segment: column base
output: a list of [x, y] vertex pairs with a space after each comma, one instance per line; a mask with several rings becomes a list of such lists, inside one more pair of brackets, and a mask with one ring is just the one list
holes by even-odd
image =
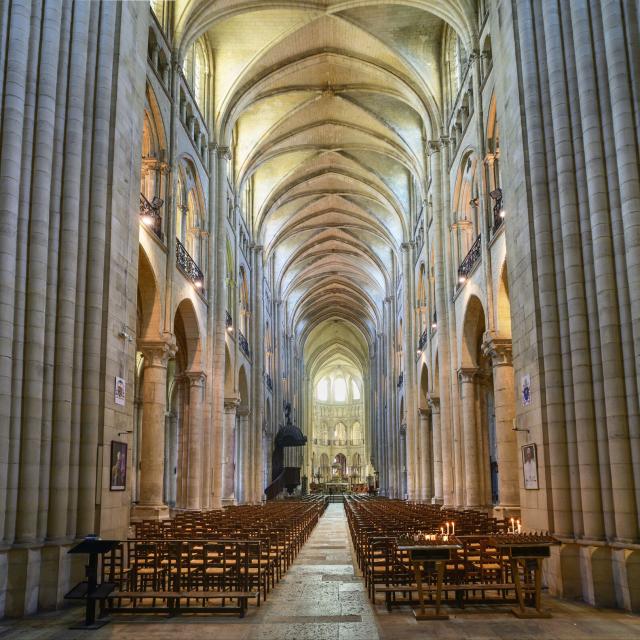
[[131, 522], [139, 522], [143, 520], [164, 520], [170, 518], [169, 507], [166, 505], [140, 505], [140, 504], [133, 507], [131, 511]]
[[223, 507], [228, 506], [235, 506], [236, 504], [236, 500], [234, 495], [231, 496], [227, 498], [222, 498], [221, 501]]

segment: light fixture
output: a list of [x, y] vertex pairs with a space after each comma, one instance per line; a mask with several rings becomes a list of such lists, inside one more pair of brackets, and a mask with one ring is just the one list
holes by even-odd
[[466, 281], [466, 276], [460, 274], [458, 282], [461, 284], [464, 284]]
[[431, 325], [431, 327], [433, 330], [437, 329], [437, 323], [434, 321]]
[[419, 348], [417, 351], [417, 355], [419, 356], [423, 353], [422, 352]]
[[151, 214], [145, 214], [142, 218], [144, 224], [148, 226], [153, 226], [155, 221], [154, 218]]
[[234, 326], [230, 325], [228, 327], [227, 325], [227, 330], [229, 333], [233, 333], [233, 327]]
[[195, 286], [200, 289], [201, 288], [203, 287], [203, 278], [201, 277], [199, 277], [194, 280], [194, 282]]
[[506, 212], [502, 207], [499, 212], [499, 214], [500, 218], [504, 219], [506, 215]]

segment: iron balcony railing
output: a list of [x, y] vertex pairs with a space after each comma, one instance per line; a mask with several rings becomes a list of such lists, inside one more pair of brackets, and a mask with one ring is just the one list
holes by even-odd
[[271, 376], [267, 373], [265, 376], [265, 381], [267, 388], [271, 391], [273, 391], [273, 385]]
[[232, 317], [229, 311], [225, 311], [225, 322], [226, 328], [229, 328], [233, 326], [233, 322]]
[[147, 201], [149, 200], [140, 192], [140, 198], [139, 215], [142, 222], [164, 243], [164, 237], [162, 229], [162, 217], [159, 211], [163, 203], [162, 199], [155, 197], [152, 202]]
[[176, 238], [176, 260], [178, 268], [191, 280], [202, 295], [205, 295], [204, 282], [204, 276], [197, 264], [191, 256], [178, 238]]
[[472, 245], [468, 253], [462, 262], [458, 270], [459, 284], [464, 284], [467, 280], [471, 272], [481, 257], [481, 235], [478, 236]]
[[250, 351], [247, 339], [246, 338], [243, 334], [242, 332], [238, 331], [238, 334], [239, 346], [241, 350], [245, 355], [248, 358], [250, 358]]
[[426, 344], [428, 339], [428, 332], [426, 328], [421, 334], [418, 344], [418, 351], [422, 351]]
[[397, 385], [398, 388], [402, 388], [404, 379], [403, 373], [402, 371], [399, 375]]

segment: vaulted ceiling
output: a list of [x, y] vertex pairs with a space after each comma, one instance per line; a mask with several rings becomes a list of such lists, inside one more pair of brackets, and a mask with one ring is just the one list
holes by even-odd
[[382, 326], [383, 299], [393, 294], [400, 262], [400, 244], [410, 239], [425, 199], [428, 180], [427, 141], [440, 135], [443, 122], [441, 93], [442, 41], [447, 23], [467, 42], [472, 31], [475, 0], [410, 0], [405, 2], [353, 0], [298, 1], [178, 0], [177, 7], [177, 35], [184, 48], [203, 34], [213, 52], [216, 139], [232, 148], [232, 180], [256, 242], [264, 245], [266, 258], [275, 260], [276, 296], [287, 302], [290, 327], [303, 342], [319, 324], [337, 320], [345, 329], [345, 340], [357, 349], [353, 328], [370, 344]]

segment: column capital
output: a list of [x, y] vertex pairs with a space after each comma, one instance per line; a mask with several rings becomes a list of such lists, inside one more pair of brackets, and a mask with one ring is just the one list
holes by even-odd
[[487, 356], [491, 357], [492, 361], [493, 367], [508, 366], [513, 366], [512, 357], [512, 340], [509, 338], [502, 338], [488, 332], [484, 334], [482, 345], [482, 352]]
[[429, 416], [431, 412], [430, 408], [418, 408], [418, 415], [421, 417], [425, 417], [425, 418]]
[[238, 406], [239, 406], [240, 400], [239, 396], [235, 395], [236, 396], [226, 397], [224, 399], [224, 412], [227, 414], [235, 413]]
[[217, 149], [218, 157], [221, 159], [231, 160], [231, 151], [229, 147], [227, 146], [218, 146]]
[[473, 383], [478, 375], [478, 368], [474, 367], [463, 367], [458, 369], [458, 378], [460, 382], [465, 383]]
[[432, 413], [439, 413], [440, 411], [440, 398], [439, 396], [435, 396], [430, 394], [427, 399], [430, 408]]
[[207, 376], [205, 372], [201, 371], [186, 371], [185, 376], [189, 382], [191, 387], [200, 387], [204, 386]]
[[178, 350], [172, 335], [170, 339], [139, 341], [137, 343], [137, 349], [142, 352], [145, 360], [144, 367], [159, 367], [166, 368], [168, 360], [175, 355]]
[[401, 249], [404, 251], [408, 251], [414, 247], [416, 242], [412, 241], [407, 241], [409, 242], [405, 242], [401, 243]]
[[443, 143], [441, 140], [435, 139], [433, 140], [429, 140], [427, 144], [428, 144], [428, 155], [433, 155], [440, 152], [441, 148], [442, 150]]

